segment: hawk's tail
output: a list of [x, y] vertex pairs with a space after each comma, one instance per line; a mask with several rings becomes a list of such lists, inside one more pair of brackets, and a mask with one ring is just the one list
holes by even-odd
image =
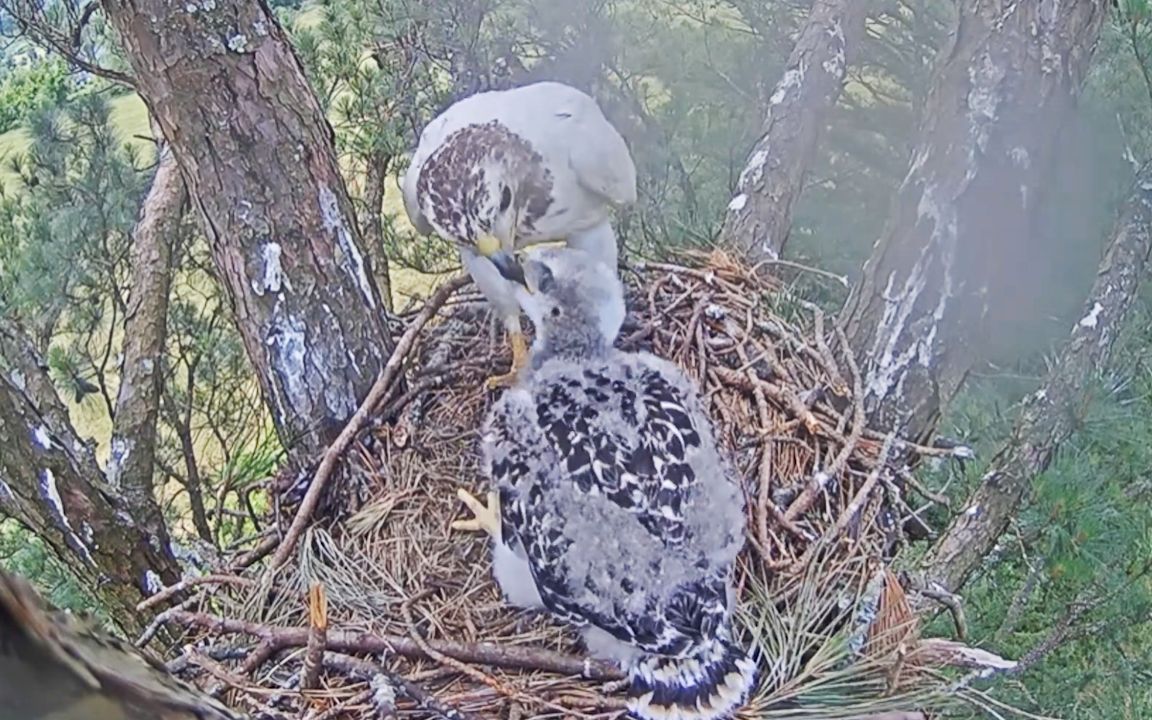
[[630, 690], [627, 706], [632, 716], [645, 720], [720, 720], [728, 718], [745, 703], [756, 682], [756, 664], [730, 639], [713, 639], [702, 644], [696, 652], [684, 657], [647, 655], [636, 661], [629, 672]]

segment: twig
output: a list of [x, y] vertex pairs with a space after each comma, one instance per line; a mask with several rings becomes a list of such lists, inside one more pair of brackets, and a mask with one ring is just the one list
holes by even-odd
[[920, 594], [944, 606], [949, 612], [953, 620], [957, 638], [962, 641], [966, 641], [968, 636], [966, 618], [962, 598], [939, 587], [918, 587], [917, 589]]
[[175, 595], [179, 594], [192, 587], [207, 584], [229, 584], [250, 587], [256, 585], [252, 580], [231, 575], [211, 574], [186, 579], [167, 587], [137, 604], [136, 611], [144, 611], [163, 603]]
[[324, 658], [325, 665], [341, 672], [358, 676], [370, 682], [376, 682], [377, 678], [383, 678], [388, 684], [397, 689], [417, 704], [419, 708], [442, 720], [479, 720], [476, 716], [446, 705], [428, 691], [398, 674], [389, 671], [375, 663], [338, 653], [327, 653]]
[[339, 459], [368, 420], [369, 416], [390, 389], [408, 353], [412, 348], [420, 332], [450, 296], [469, 282], [469, 277], [461, 275], [451, 279], [439, 288], [429, 299], [398, 341], [394, 350], [365, 399], [341, 432], [325, 452], [320, 464], [293, 520], [271, 562], [268, 572], [272, 573], [279, 569], [288, 559], [317, 506], [326, 485]]
[[[607, 663], [591, 661], [542, 649], [523, 646], [504, 646], [486, 642], [468, 643], [458, 641], [425, 639], [424, 644], [438, 652], [466, 663], [489, 665], [509, 669], [542, 671], [603, 681], [619, 679], [624, 676], [618, 669]], [[275, 627], [203, 613], [181, 611], [167, 611], [167, 620], [188, 626], [198, 627], [219, 634], [245, 634], [267, 641], [280, 650], [306, 646], [309, 630], [305, 627]], [[412, 659], [430, 659], [414, 640], [405, 636], [387, 635], [336, 629], [328, 629], [325, 649], [339, 652], [376, 653], [390, 652]]]
[[759, 272], [762, 265], [777, 265], [807, 272], [834, 280], [844, 287], [849, 287], [848, 277], [817, 268], [790, 261], [777, 259], [768, 259], [760, 262], [755, 266], [754, 271]]
[[510, 687], [498, 680], [474, 668], [431, 647], [428, 642], [418, 631], [412, 617], [410, 606], [417, 598], [413, 597], [401, 605], [401, 613], [408, 628], [411, 639], [433, 660], [456, 670], [462, 674], [490, 687], [503, 696], [526, 703], [534, 703], [541, 704], [564, 713], [568, 711], [566, 707], [558, 706], [542, 698], [530, 695], [516, 688]]
[[309, 633], [300, 684], [301, 690], [315, 689], [318, 685], [319, 675], [323, 661], [328, 625], [327, 598], [322, 584], [314, 583], [309, 589], [308, 597]]
[[179, 613], [184, 612], [202, 599], [197, 594], [186, 599], [156, 616], [152, 621], [144, 630], [134, 643], [136, 647], [143, 647], [152, 640], [164, 624], [172, 620]]

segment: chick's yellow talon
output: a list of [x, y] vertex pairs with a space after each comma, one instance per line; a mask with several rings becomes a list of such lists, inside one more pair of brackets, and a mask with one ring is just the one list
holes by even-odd
[[487, 495], [487, 506], [477, 499], [467, 491], [463, 489], [457, 489], [457, 496], [469, 509], [474, 514], [472, 519], [454, 521], [451, 525], [453, 530], [473, 532], [483, 531], [495, 538], [501, 537], [501, 524], [498, 492], [490, 491]]

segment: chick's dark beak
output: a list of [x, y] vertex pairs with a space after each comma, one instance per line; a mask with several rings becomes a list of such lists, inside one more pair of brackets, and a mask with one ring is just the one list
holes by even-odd
[[529, 290], [523, 267], [519, 259], [512, 254], [506, 251], [500, 250], [488, 256], [490, 260], [495, 266], [503, 277], [508, 280], [519, 284]]

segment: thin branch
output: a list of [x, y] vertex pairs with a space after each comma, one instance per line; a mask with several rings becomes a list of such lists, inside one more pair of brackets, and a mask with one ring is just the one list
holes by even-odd
[[340, 458], [360, 431], [366, 424], [370, 415], [391, 389], [409, 352], [413, 347], [420, 332], [452, 294], [470, 282], [470, 278], [462, 275], [449, 280], [430, 297], [421, 311], [408, 327], [397, 343], [394, 350], [365, 399], [336, 439], [326, 451], [296, 514], [271, 562], [269, 573], [273, 573], [286, 562], [300, 536], [306, 527]]
[[[543, 649], [524, 646], [505, 646], [484, 642], [470, 643], [448, 640], [423, 639], [427, 646], [444, 655], [463, 662], [488, 665], [508, 669], [549, 672], [601, 681], [616, 680], [624, 676], [611, 664], [566, 655]], [[167, 620], [189, 627], [197, 627], [219, 634], [244, 634], [261, 639], [280, 649], [306, 647], [310, 631], [308, 627], [277, 627], [201, 613], [178, 610], [166, 612]], [[326, 650], [353, 653], [394, 653], [411, 659], [430, 660], [426, 652], [410, 637], [329, 628], [325, 645]]]

